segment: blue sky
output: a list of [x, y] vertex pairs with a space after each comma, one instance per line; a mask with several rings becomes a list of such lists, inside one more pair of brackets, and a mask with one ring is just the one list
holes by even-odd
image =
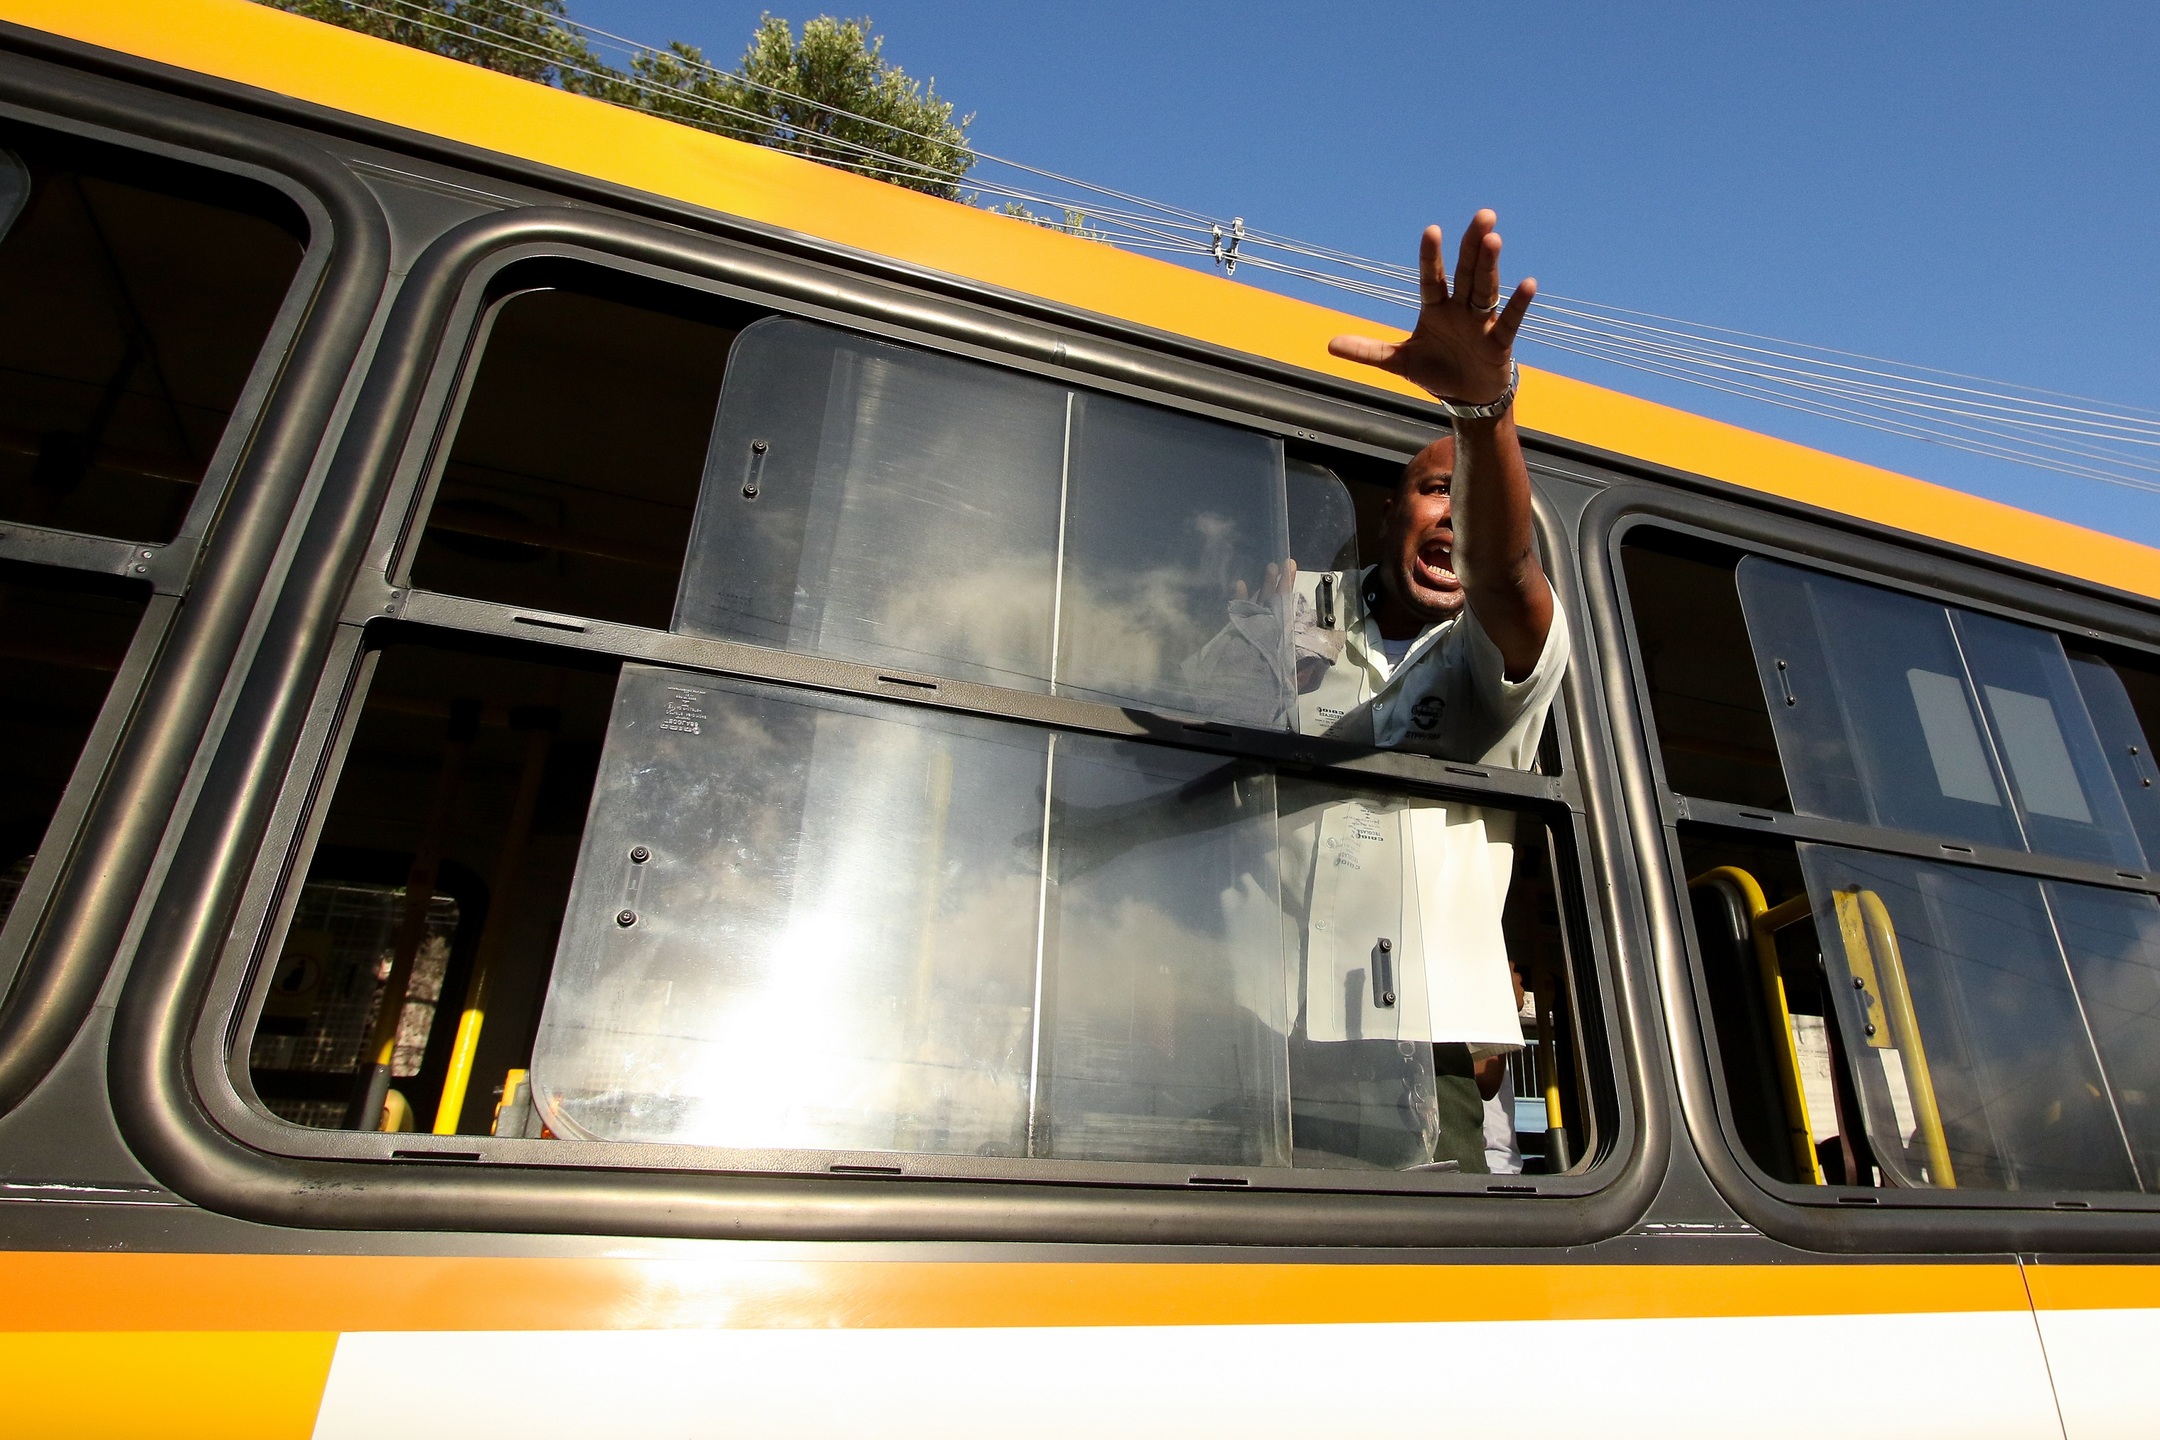
[[[2160, 410], [2160, 5], [1617, 4], [1178, 4], [998, 5], [947, 0], [863, 0], [893, 60], [978, 116], [970, 135], [983, 150], [1377, 258], [1408, 259], [1424, 222], [1456, 230], [1478, 204], [1499, 210], [1511, 278], [1527, 271], [1557, 293]], [[1528, 348], [1533, 363], [2160, 546], [2160, 495], [2027, 469]], [[573, 18], [644, 41], [691, 40], [724, 65], [738, 57], [761, 7], [708, 0], [571, 0]], [[818, 9], [774, 9], [798, 23]]]

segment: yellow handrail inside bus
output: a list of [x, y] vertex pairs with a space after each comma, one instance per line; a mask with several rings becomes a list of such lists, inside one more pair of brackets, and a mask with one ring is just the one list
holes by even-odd
[[1955, 1188], [1957, 1184], [1917, 1018], [1892, 919], [1877, 893], [1857, 887], [1833, 893], [1849, 965], [1865, 997], [1878, 1005], [1884, 1024], [1869, 1027], [1864, 1042], [1873, 1049], [1896, 1049], [1901, 1059], [1919, 1133], [1928, 1158], [1933, 1183], [1941, 1188]]
[[1539, 1058], [1542, 1068], [1542, 1091], [1547, 1123], [1547, 1170], [1571, 1170], [1575, 1158], [1571, 1153], [1558, 1077], [1559, 1061], [1552, 1015], [1555, 992], [1547, 988], [1557, 983], [1550, 973], [1542, 945], [1529, 946], [1531, 973], [1530, 977]]
[[1689, 880], [1690, 890], [1724, 882], [1737, 889], [1746, 908], [1768, 1019], [1778, 1040], [1773, 1047], [1794, 1159], [1802, 1175], [1812, 1177], [1813, 1184], [1825, 1184], [1805, 1102], [1792, 1020], [1775, 945], [1775, 931], [1807, 915], [1809, 903], [1804, 895], [1771, 908], [1760, 885], [1749, 871], [1733, 866], [1719, 866]]
[[510, 905], [530, 840], [539, 795], [552, 742], [552, 719], [529, 725], [523, 768], [492, 883], [493, 908], [482, 938], [459, 1021], [432, 1129], [438, 1135], [457, 1134], [486, 1015], [490, 977], [511, 930]]

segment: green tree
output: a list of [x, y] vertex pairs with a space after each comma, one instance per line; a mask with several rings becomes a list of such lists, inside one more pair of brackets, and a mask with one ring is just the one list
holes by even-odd
[[1106, 231], [1090, 226], [1088, 213], [1069, 207], [1062, 207], [1063, 220], [1059, 220], [1040, 215], [1018, 200], [1007, 200], [1003, 204], [983, 207], [992, 213], [1021, 220], [1034, 225], [1087, 239], [1107, 240]]
[[973, 115], [954, 120], [954, 105], [883, 57], [884, 37], [872, 35], [869, 18], [842, 20], [823, 15], [804, 23], [799, 40], [787, 20], [765, 13], [734, 72], [708, 64], [698, 47], [681, 42], [634, 54], [627, 72], [603, 63], [569, 16], [564, 0], [260, 0], [274, 7], [737, 138], [798, 153], [828, 164], [947, 198], [959, 198], [959, 183], [975, 162], [965, 135]]
[[533, 81], [591, 93], [616, 73], [599, 61], [582, 34], [568, 20], [564, 0], [260, 0], [276, 8]]
[[[746, 113], [737, 135], [948, 198], [957, 198], [959, 182], [975, 162], [965, 135], [974, 115], [954, 120], [954, 104], [937, 96], [934, 80], [925, 87], [883, 57], [884, 38], [871, 36], [869, 18], [842, 20], [823, 15], [804, 24], [799, 42], [786, 20], [766, 13], [732, 76], [720, 80], [729, 104]], [[675, 46], [676, 57], [696, 58], [693, 47]]]

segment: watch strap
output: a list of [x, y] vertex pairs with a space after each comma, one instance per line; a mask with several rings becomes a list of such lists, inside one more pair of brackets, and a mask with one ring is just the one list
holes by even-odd
[[1495, 418], [1507, 412], [1513, 405], [1519, 382], [1519, 366], [1511, 359], [1508, 383], [1502, 393], [1493, 400], [1480, 404], [1470, 404], [1441, 397], [1438, 402], [1443, 410], [1454, 419], [1469, 420], [1482, 420]]

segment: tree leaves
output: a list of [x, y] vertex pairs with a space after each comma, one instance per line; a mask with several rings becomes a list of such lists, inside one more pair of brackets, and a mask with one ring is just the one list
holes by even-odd
[[698, 47], [677, 40], [661, 50], [634, 49], [627, 72], [604, 63], [569, 16], [564, 0], [260, 0], [277, 8], [739, 139], [790, 151], [844, 169], [947, 198], [959, 198], [959, 183], [976, 161], [965, 136], [974, 115], [953, 119], [954, 105], [883, 57], [884, 37], [871, 35], [871, 20], [820, 16], [804, 24], [799, 39], [787, 20], [766, 13], [733, 72], [711, 65]]

